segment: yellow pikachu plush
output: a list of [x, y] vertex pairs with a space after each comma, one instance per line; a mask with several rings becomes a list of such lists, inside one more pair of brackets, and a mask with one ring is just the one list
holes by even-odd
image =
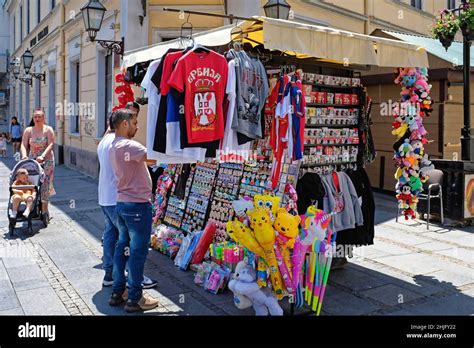
[[295, 239], [299, 232], [299, 225], [302, 219], [298, 216], [295, 216], [287, 212], [286, 208], [280, 208], [277, 212], [276, 218], [273, 226], [277, 232], [287, 240], [287, 242], [283, 244], [292, 249], [295, 243]]
[[254, 232], [255, 237], [259, 243], [263, 248], [272, 248], [275, 241], [275, 235], [268, 211], [267, 209], [263, 208], [258, 208], [248, 212], [247, 213], [250, 219], [250, 225]]
[[226, 230], [229, 235], [233, 240], [242, 245], [254, 253], [260, 256], [264, 257], [264, 252], [262, 248], [258, 243], [254, 236], [253, 232], [244, 224], [238, 220], [236, 220], [227, 222], [226, 226]]

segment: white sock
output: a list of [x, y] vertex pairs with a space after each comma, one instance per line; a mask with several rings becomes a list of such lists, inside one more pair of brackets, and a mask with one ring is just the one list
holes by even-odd
[[28, 216], [30, 212], [29, 208], [26, 208], [23, 214], [25, 217], [29, 217]]
[[11, 218], [15, 218], [17, 214], [17, 211], [15, 210], [11, 210], [10, 216]]

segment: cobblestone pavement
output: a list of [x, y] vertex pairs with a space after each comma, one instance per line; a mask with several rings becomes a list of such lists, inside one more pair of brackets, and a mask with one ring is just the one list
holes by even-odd
[[[39, 221], [34, 222], [35, 235], [26, 235], [26, 226], [17, 225], [15, 237], [9, 238], [6, 207], [8, 196], [8, 175], [14, 164], [13, 159], [2, 159], [0, 163], [0, 267], [0, 315], [126, 315], [122, 307], [111, 307], [106, 303], [111, 292], [110, 288], [102, 288], [101, 238], [103, 223], [101, 212], [97, 204], [97, 181], [61, 166], [56, 169], [55, 187], [58, 194], [52, 198], [51, 224], [45, 229]], [[322, 315], [474, 315], [474, 227], [461, 228], [433, 226], [428, 231], [422, 221], [414, 221], [395, 223], [394, 214], [396, 207], [392, 196], [376, 194], [376, 238], [375, 245], [355, 249], [349, 264], [345, 269], [331, 272]], [[151, 250], [145, 268], [146, 275], [159, 281], [159, 287], [146, 291], [160, 299], [160, 307], [141, 315], [253, 315], [252, 309], [240, 311], [233, 305], [231, 292], [227, 290], [219, 295], [210, 294], [193, 283], [194, 272], [178, 270], [169, 258]], [[285, 312], [289, 314], [289, 305], [282, 301]], [[295, 314], [306, 314], [306, 309]]]

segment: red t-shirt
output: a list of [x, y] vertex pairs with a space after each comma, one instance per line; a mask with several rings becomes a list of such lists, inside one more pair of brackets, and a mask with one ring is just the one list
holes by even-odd
[[228, 67], [225, 57], [213, 51], [198, 53], [191, 51], [180, 58], [168, 82], [170, 86], [181, 92], [185, 91], [185, 112], [188, 140], [189, 143], [205, 142], [222, 139], [224, 134], [224, 122], [223, 103], [227, 81]]
[[171, 75], [173, 71], [173, 66], [174, 62], [183, 56], [183, 52], [181, 51], [177, 51], [179, 52], [172, 52], [167, 54], [164, 61], [161, 81], [160, 84], [160, 92], [162, 96], [166, 96], [167, 95], [169, 91], [169, 87], [168, 82]]

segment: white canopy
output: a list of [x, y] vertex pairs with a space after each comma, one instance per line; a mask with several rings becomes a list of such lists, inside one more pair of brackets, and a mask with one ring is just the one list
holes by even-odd
[[[266, 49], [279, 51], [291, 54], [299, 58], [315, 58], [320, 60], [343, 64], [369, 65], [385, 67], [428, 67], [428, 57], [425, 49], [420, 45], [345, 31], [327, 27], [300, 23], [292, 21], [262, 17], [252, 17], [254, 18], [238, 23], [243, 32], [244, 42], [248, 42], [254, 45], [263, 44]], [[180, 40], [176, 39], [144, 48], [124, 52], [123, 67], [129, 67], [137, 63], [159, 58], [170, 48], [180, 48]], [[208, 47], [228, 45], [231, 40], [231, 31], [236, 26], [230, 25], [193, 35], [195, 42]]]

